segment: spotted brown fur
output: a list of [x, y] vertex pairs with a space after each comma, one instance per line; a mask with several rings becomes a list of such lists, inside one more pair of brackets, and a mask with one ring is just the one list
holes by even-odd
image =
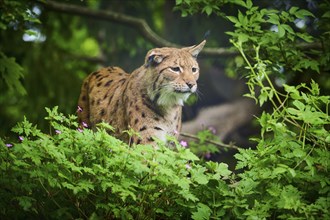
[[205, 41], [198, 45], [179, 49], [175, 48], [156, 48], [149, 51], [146, 56], [144, 64], [130, 74], [125, 73], [120, 67], [106, 67], [92, 73], [85, 79], [81, 88], [81, 92], [78, 104], [83, 111], [78, 111], [79, 123], [86, 122], [90, 127], [94, 128], [96, 124], [102, 121], [109, 123], [117, 130], [113, 135], [123, 140], [129, 142], [128, 138], [123, 131], [130, 129], [140, 132], [140, 138], [136, 136], [132, 137], [131, 142], [139, 144], [151, 143], [154, 144], [155, 139], [165, 140], [166, 135], [177, 134], [181, 127], [181, 114], [183, 102], [187, 99], [190, 94], [196, 91], [197, 87], [196, 81], [199, 75], [199, 70], [196, 58], [198, 54], [203, 48]]

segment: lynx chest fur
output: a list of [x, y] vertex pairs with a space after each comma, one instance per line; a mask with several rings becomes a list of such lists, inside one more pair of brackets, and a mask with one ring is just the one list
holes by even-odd
[[129, 75], [119, 67], [107, 67], [91, 74], [85, 79], [82, 86], [79, 100], [78, 117], [80, 123], [89, 127], [94, 128], [96, 124], [103, 121], [113, 126], [116, 130], [114, 135], [123, 140], [128, 141], [126, 136], [122, 132], [131, 128], [135, 131], [140, 133], [140, 137], [132, 137], [134, 143], [142, 143], [146, 144], [154, 142], [155, 138], [165, 140], [167, 135], [172, 135], [177, 136], [181, 128], [181, 112], [184, 101], [193, 93], [197, 90], [197, 80], [199, 76], [199, 67], [196, 59], [198, 54], [204, 46], [205, 40], [198, 45], [179, 49], [175, 48], [156, 48], [149, 51], [146, 56], [144, 64]]

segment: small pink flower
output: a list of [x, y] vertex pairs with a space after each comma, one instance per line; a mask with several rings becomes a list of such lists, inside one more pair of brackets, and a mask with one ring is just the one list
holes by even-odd
[[186, 141], [182, 140], [181, 142], [180, 140], [180, 144], [184, 147], [188, 147], [188, 143]]
[[59, 130], [55, 130], [56, 135], [57, 134], [61, 134], [62, 132]]
[[210, 159], [211, 158], [211, 154], [212, 153], [209, 152], [205, 153], [204, 157], [207, 159]]
[[77, 112], [82, 112], [83, 110], [78, 104], [77, 108]]
[[190, 164], [187, 164], [185, 165], [186, 169], [191, 169], [192, 168]]
[[79, 128], [77, 129], [79, 132], [83, 132], [83, 130]]
[[20, 136], [18, 137], [20, 141], [23, 141], [24, 139], [24, 137]]
[[88, 128], [88, 124], [84, 122], [82, 122], [83, 127], [84, 127]]
[[5, 144], [6, 147], [10, 148], [14, 145], [11, 144]]
[[174, 130], [174, 134], [177, 135], [180, 133], [176, 130]]
[[217, 131], [216, 131], [215, 127], [211, 126], [210, 127], [209, 125], [208, 130], [210, 130], [212, 134], [216, 134]]

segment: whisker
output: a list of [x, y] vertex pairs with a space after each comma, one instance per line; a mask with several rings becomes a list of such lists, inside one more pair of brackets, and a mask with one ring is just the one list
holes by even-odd
[[204, 95], [201, 91], [197, 89], [195, 94], [197, 95], [198, 100], [202, 100], [202, 99]]

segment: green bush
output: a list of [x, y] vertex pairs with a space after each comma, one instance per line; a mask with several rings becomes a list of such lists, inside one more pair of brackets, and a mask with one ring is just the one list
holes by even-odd
[[[313, 110], [316, 116], [322, 119], [314, 118], [307, 128], [312, 130], [310, 136], [300, 130], [296, 133], [287, 129], [283, 123], [274, 119], [274, 115], [264, 113], [259, 120], [263, 127], [263, 133], [274, 134], [271, 138], [260, 139], [256, 150], [242, 150], [235, 156], [238, 160], [237, 169], [245, 169], [237, 175], [233, 174], [225, 163], [202, 162], [188, 149], [182, 146], [172, 139], [175, 147], [171, 149], [160, 142], [158, 148], [146, 145], [129, 146], [108, 134], [109, 125], [101, 124], [97, 132], [79, 129], [75, 116], [66, 116], [57, 112], [57, 108], [47, 109], [51, 135], [43, 133], [25, 119], [12, 130], [18, 134], [18, 143], [7, 143], [0, 138], [1, 177], [0, 181], [1, 187], [1, 216], [8, 218], [39, 218], [128, 219], [215, 219], [219, 218], [254, 219], [270, 218], [293, 219], [329, 219], [329, 160], [330, 156], [328, 150], [329, 132], [321, 128], [325, 117], [327, 121], [329, 117], [308, 105], [309, 100], [329, 101], [329, 97], [317, 98], [309, 94], [306, 103], [295, 101], [289, 109], [296, 121], [302, 120], [307, 116], [303, 114], [297, 115], [295, 110], [303, 105], [307, 112]], [[289, 94], [299, 95], [299, 91], [289, 86]]]
[[187, 149], [176, 143], [174, 151], [160, 143], [158, 148], [140, 145], [130, 147], [106, 133], [107, 124], [95, 132], [86, 129], [82, 131], [77, 127], [76, 116], [65, 117], [55, 109], [47, 110], [49, 114], [48, 118], [53, 135], [44, 134], [26, 120], [16, 126], [13, 131], [17, 132], [20, 142], [6, 145], [1, 139], [1, 197], [1, 215], [10, 218], [34, 218], [39, 217], [56, 218], [103, 218], [146, 219], [161, 217], [171, 219], [189, 218], [191, 214], [199, 216], [206, 206], [202, 202], [207, 202], [210, 186], [216, 186], [225, 191], [229, 190], [223, 178], [228, 178], [231, 174], [226, 165], [209, 162], [203, 166], [198, 164], [198, 158]]
[[[0, 197], [0, 217], [6, 219], [33, 219], [38, 218], [57, 219], [62, 218], [79, 219], [330, 219], [330, 174], [329, 131], [330, 121], [329, 112], [330, 96], [322, 95], [318, 83], [314, 82], [290, 84], [290, 76], [304, 73], [325, 75], [329, 70], [329, 35], [329, 11], [324, 12], [319, 22], [324, 25], [319, 38], [314, 37], [303, 30], [295, 30], [291, 27], [295, 19], [310, 18], [314, 16], [306, 10], [292, 7], [286, 11], [271, 9], [262, 9], [253, 5], [251, 1], [226, 1], [218, 0], [219, 5], [229, 3], [238, 5], [243, 8], [236, 16], [226, 16], [237, 29], [229, 33], [232, 37], [231, 41], [241, 55], [237, 58], [238, 70], [247, 77], [250, 91], [246, 96], [252, 98], [261, 106], [269, 106], [258, 119], [261, 129], [260, 137], [252, 139], [257, 143], [256, 149], [240, 149], [236, 155], [237, 163], [235, 172], [229, 171], [227, 164], [201, 161], [192, 151], [204, 157], [203, 151], [215, 152], [218, 150], [203, 139], [212, 137], [209, 132], [200, 133], [200, 141], [194, 144], [190, 143], [192, 150], [182, 146], [172, 139], [173, 147], [169, 148], [159, 141], [158, 147], [139, 145], [129, 146], [109, 135], [106, 130], [112, 129], [109, 125], [101, 124], [97, 131], [79, 130], [75, 116], [65, 116], [57, 111], [58, 108], [48, 109], [49, 134], [42, 132], [25, 119], [12, 130], [17, 133], [17, 142], [0, 138]], [[181, 7], [185, 15], [202, 11], [208, 14], [214, 13], [224, 16], [219, 7], [209, 0], [197, 1], [177, 0], [177, 8]], [[309, 50], [300, 43], [310, 43], [319, 39], [323, 46], [322, 50], [316, 49]], [[274, 79], [284, 79], [282, 86], [274, 85]], [[277, 33], [268, 28], [273, 25], [277, 26]]]

